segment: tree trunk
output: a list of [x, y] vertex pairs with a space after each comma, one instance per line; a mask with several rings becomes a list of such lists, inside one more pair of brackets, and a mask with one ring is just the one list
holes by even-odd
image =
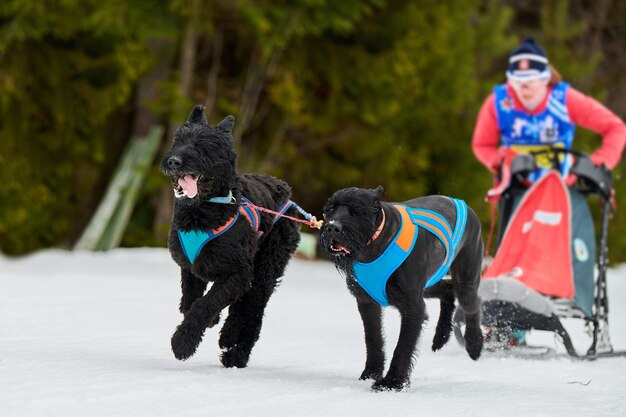
[[171, 40], [163, 38], [157, 38], [149, 40], [149, 47], [151, 51], [151, 55], [155, 57], [158, 64], [145, 76], [139, 81], [135, 102], [135, 107], [132, 131], [132, 136], [144, 137], [152, 125], [163, 122], [152, 111], [148, 109], [147, 104], [153, 102], [158, 101], [160, 92], [158, 88], [159, 83], [166, 80], [170, 77], [173, 60], [174, 46]]
[[204, 103], [206, 116], [209, 119], [215, 105], [217, 94], [217, 86], [223, 46], [223, 33], [217, 27], [214, 34], [212, 57], [212, 61], [209, 73], [207, 79], [207, 96]]
[[295, 11], [290, 17], [285, 28], [284, 42], [282, 46], [275, 49], [265, 61], [258, 49], [254, 49], [252, 53], [249, 69], [241, 99], [239, 119], [234, 131], [233, 136], [235, 146], [238, 147], [243, 135], [249, 127], [255, 114], [260, 96], [262, 92], [267, 78], [272, 76], [278, 67], [284, 51], [289, 43], [289, 39], [295, 28], [300, 16], [300, 11]]

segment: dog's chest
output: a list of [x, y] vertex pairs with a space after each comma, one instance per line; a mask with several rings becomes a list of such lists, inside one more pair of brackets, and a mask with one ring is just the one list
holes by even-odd
[[[257, 250], [258, 244], [256, 237], [247, 225], [238, 223], [225, 233], [211, 239], [204, 241], [204, 234], [191, 234], [192, 238], [186, 245], [178, 232], [173, 230], [169, 235], [168, 246], [173, 259], [181, 268], [188, 269], [196, 276], [206, 281], [213, 281], [216, 276], [230, 273], [237, 270], [241, 270], [246, 263], [251, 263]], [[190, 251], [195, 251], [191, 257]]]

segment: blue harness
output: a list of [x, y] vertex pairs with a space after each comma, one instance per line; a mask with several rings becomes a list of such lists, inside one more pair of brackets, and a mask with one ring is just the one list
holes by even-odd
[[177, 231], [180, 243], [184, 253], [192, 265], [202, 249], [207, 243], [228, 231], [236, 222], [239, 217], [241, 210], [241, 208], [232, 218], [227, 221], [227, 223], [219, 228], [214, 229], [207, 232], [200, 230], [183, 231], [179, 230]]
[[383, 306], [388, 306], [389, 304], [386, 292], [386, 285], [389, 278], [407, 258], [411, 252], [417, 239], [420, 226], [436, 236], [443, 244], [447, 253], [442, 264], [434, 274], [426, 281], [425, 288], [432, 286], [441, 280], [447, 273], [456, 256], [457, 247], [464, 233], [467, 220], [467, 206], [464, 201], [452, 198], [457, 212], [454, 231], [452, 231], [448, 222], [442, 215], [430, 210], [409, 207], [401, 204], [392, 206], [401, 214], [401, 222], [400, 229], [390, 244], [378, 258], [368, 263], [355, 262], [353, 269], [355, 281], [376, 301]]
[[[241, 214], [248, 220], [253, 231], [260, 237], [264, 233], [259, 230], [260, 224], [260, 214], [259, 210], [253, 207], [255, 205], [248, 199], [243, 197], [244, 201], [251, 205], [240, 204], [238, 212], [222, 226], [207, 232], [200, 230], [182, 231], [178, 230], [177, 232], [182, 249], [189, 262], [193, 264], [195, 260], [205, 245], [212, 240], [225, 233], [234, 225]], [[273, 224], [280, 219], [280, 215], [286, 212], [290, 207], [295, 206], [299, 208], [295, 202], [288, 200], [277, 210], [279, 214], [276, 215], [272, 223]], [[224, 204], [231, 204], [232, 195], [229, 197], [219, 197], [209, 200], [210, 202]]]

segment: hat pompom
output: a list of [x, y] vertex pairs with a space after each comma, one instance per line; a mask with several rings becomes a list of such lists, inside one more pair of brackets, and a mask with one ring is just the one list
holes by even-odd
[[536, 42], [534, 38], [535, 37], [529, 36], [528, 36], [524, 39], [523, 43], [529, 43], [536, 44]]

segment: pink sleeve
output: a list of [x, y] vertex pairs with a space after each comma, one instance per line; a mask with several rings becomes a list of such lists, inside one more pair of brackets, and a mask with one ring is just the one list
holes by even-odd
[[626, 143], [626, 126], [622, 120], [598, 101], [570, 87], [567, 91], [566, 99], [566, 103], [571, 121], [578, 126], [588, 129], [602, 136], [602, 144], [600, 148], [594, 152], [590, 157], [594, 164], [599, 165], [604, 162], [611, 170], [617, 165], [621, 157], [622, 152]]
[[493, 92], [484, 102], [479, 112], [472, 139], [471, 145], [475, 157], [493, 173], [497, 172], [497, 170], [506, 151], [505, 147], [499, 146], [500, 140], [500, 131], [498, 126], [495, 105], [495, 98]]

